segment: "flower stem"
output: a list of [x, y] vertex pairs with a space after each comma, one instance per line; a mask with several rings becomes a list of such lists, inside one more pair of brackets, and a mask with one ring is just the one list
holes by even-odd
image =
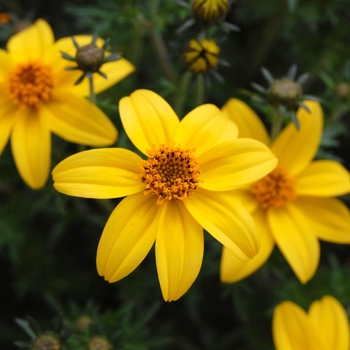
[[94, 87], [93, 75], [91, 73], [89, 76], [88, 74], [89, 88], [89, 100], [94, 104], [96, 104], [96, 96], [95, 92]]
[[174, 104], [174, 109], [176, 113], [179, 117], [181, 119], [183, 115], [183, 112], [185, 100], [188, 95], [189, 88], [188, 90], [188, 88], [192, 77], [192, 73], [190, 71], [186, 71], [182, 76], [179, 82], [178, 91], [175, 97]]
[[282, 124], [283, 116], [281, 112], [277, 109], [274, 109], [275, 113], [274, 112], [272, 121], [271, 130], [271, 141], [274, 141], [275, 139], [281, 131], [282, 129]]
[[173, 66], [169, 58], [170, 56], [162, 36], [161, 36], [154, 23], [157, 23], [158, 12], [159, 0], [151, 0], [150, 5], [150, 20], [147, 26], [150, 32], [151, 38], [154, 44], [155, 50], [162, 68], [164, 74], [169, 81], [176, 83], [177, 79]]
[[198, 74], [196, 78], [195, 93], [195, 103], [196, 107], [202, 105], [204, 101], [205, 86], [203, 74]]

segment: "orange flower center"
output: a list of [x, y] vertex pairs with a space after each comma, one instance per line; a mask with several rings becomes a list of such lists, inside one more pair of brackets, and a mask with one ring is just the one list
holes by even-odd
[[192, 194], [198, 187], [200, 171], [199, 165], [197, 161], [190, 150], [183, 150], [179, 147], [161, 145], [158, 149], [154, 147], [149, 153], [149, 158], [140, 164], [143, 171], [141, 179], [146, 185], [145, 195], [151, 193], [158, 197], [157, 204], [162, 204], [173, 199], [183, 200]]
[[16, 68], [10, 73], [9, 80], [5, 85], [5, 89], [13, 102], [23, 107], [38, 108], [44, 103], [49, 101], [50, 99], [53, 86], [53, 75], [50, 67], [38, 61], [33, 61], [33, 62], [18, 64]]
[[273, 171], [259, 181], [252, 185], [251, 189], [251, 193], [255, 196], [258, 201], [263, 209], [267, 209], [271, 207], [281, 207], [285, 202], [293, 200], [296, 198], [295, 179], [290, 176], [285, 168], [281, 166], [277, 166]]

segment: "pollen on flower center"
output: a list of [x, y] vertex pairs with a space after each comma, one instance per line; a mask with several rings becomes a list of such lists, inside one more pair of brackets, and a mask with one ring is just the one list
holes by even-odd
[[162, 204], [173, 199], [183, 200], [192, 194], [198, 187], [200, 172], [199, 164], [193, 155], [191, 150], [184, 150], [179, 147], [162, 145], [158, 148], [153, 148], [149, 153], [149, 158], [140, 164], [143, 171], [141, 179], [146, 185], [145, 195], [151, 193], [158, 197], [157, 204]]
[[281, 207], [285, 202], [293, 200], [296, 198], [295, 183], [296, 183], [295, 179], [290, 176], [285, 168], [281, 166], [277, 166], [273, 171], [259, 181], [252, 185], [251, 189], [251, 193], [255, 196], [258, 201], [263, 209], [267, 209], [271, 207]]
[[12, 100], [15, 104], [19, 104], [23, 107], [38, 108], [44, 103], [49, 101], [53, 85], [53, 75], [50, 67], [38, 61], [34, 61], [25, 63], [18, 64], [16, 68], [11, 72], [8, 80], [5, 84], [5, 89]]

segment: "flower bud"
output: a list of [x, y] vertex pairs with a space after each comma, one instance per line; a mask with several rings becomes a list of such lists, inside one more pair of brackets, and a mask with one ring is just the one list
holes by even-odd
[[61, 348], [60, 342], [58, 338], [53, 335], [49, 333], [45, 333], [43, 334], [39, 334], [32, 344], [31, 350], [41, 350], [45, 349], [56, 350], [60, 350]]
[[192, 10], [194, 14], [199, 20], [205, 24], [210, 25], [214, 24], [216, 22], [226, 14], [229, 8], [229, 4], [228, 0], [194, 0], [192, 6]]
[[344, 100], [345, 100], [350, 97], [350, 86], [348, 83], [342, 82], [337, 85], [335, 89], [335, 94], [339, 99]]
[[88, 350], [110, 350], [112, 349], [112, 345], [104, 338], [100, 336], [93, 336], [95, 337], [91, 338], [88, 344]]
[[271, 85], [269, 91], [269, 100], [272, 105], [276, 106], [280, 105], [284, 105], [288, 110], [293, 110], [297, 107], [297, 103], [300, 98], [302, 94], [302, 90], [301, 86], [294, 81], [288, 78], [281, 78], [283, 79], [275, 80]]
[[104, 51], [102, 48], [98, 48], [94, 43], [88, 45], [80, 47], [77, 51], [75, 59], [78, 65], [78, 69], [79, 69], [85, 72], [97, 72], [104, 62]]
[[84, 332], [90, 325], [90, 324], [94, 323], [94, 321], [90, 316], [86, 315], [83, 315], [77, 319], [75, 323], [75, 329], [80, 333]]
[[200, 41], [196, 39], [192, 39], [188, 42], [183, 58], [184, 61], [188, 67], [188, 69], [196, 73], [201, 73], [206, 72], [214, 68], [218, 65], [218, 56], [220, 49], [214, 41], [205, 38]]

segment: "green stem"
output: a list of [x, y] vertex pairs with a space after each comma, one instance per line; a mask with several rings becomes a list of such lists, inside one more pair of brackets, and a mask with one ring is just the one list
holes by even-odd
[[334, 110], [331, 115], [330, 120], [333, 122], [335, 122], [339, 120], [343, 113], [344, 114], [347, 110], [346, 106], [342, 105], [338, 105]]
[[205, 88], [205, 84], [203, 75], [201, 74], [197, 74], [196, 80], [195, 91], [195, 105], [196, 107], [202, 105], [204, 101]]
[[274, 113], [272, 121], [271, 132], [271, 141], [274, 141], [275, 139], [281, 131], [282, 129], [282, 124], [283, 116], [281, 112], [277, 109], [274, 109]]
[[189, 89], [188, 88], [192, 77], [192, 73], [190, 71], [186, 71], [182, 76], [180, 80], [179, 85], [176, 96], [175, 95], [174, 105], [174, 109], [176, 113], [179, 117], [181, 119], [183, 115], [184, 104], [186, 99], [187, 98]]
[[89, 74], [91, 75], [88, 75], [89, 87], [89, 100], [94, 104], [96, 104], [96, 96], [94, 88], [93, 74]]
[[155, 49], [157, 55], [163, 71], [167, 79], [176, 84], [177, 78], [173, 66], [169, 59], [170, 55], [169, 55], [164, 41], [162, 37], [157, 29], [154, 24], [157, 22], [158, 12], [159, 0], [152, 0], [150, 3], [150, 21], [146, 24], [150, 32], [151, 37], [153, 41]]

